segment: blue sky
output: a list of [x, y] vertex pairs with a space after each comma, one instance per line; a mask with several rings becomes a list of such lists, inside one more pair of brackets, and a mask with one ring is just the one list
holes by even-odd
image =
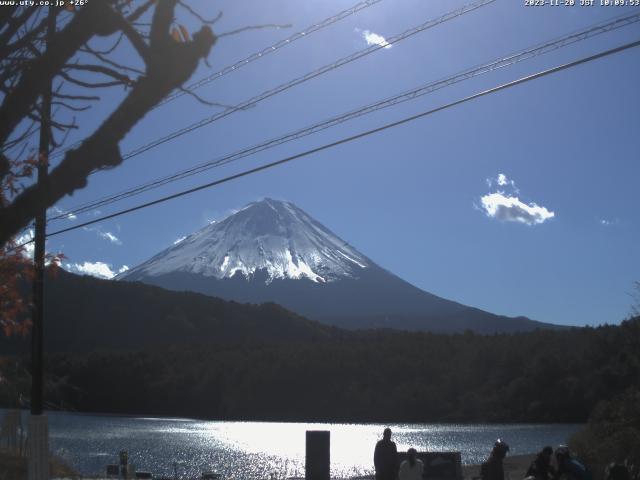
[[[178, 239], [248, 203], [266, 196], [294, 202], [377, 263], [426, 291], [499, 314], [522, 315], [542, 321], [575, 325], [617, 323], [629, 314], [633, 281], [640, 280], [639, 221], [636, 188], [639, 178], [640, 49], [631, 50], [486, 97], [317, 155], [180, 199], [49, 239], [48, 250], [65, 252], [68, 263], [88, 267], [102, 261], [112, 271], [140, 263]], [[56, 205], [62, 210], [234, 151], [324, 119], [632, 10], [625, 7], [524, 7], [524, 1], [500, 0], [377, 52], [125, 162], [122, 167], [91, 176], [88, 187]], [[206, 99], [232, 105], [367, 46], [367, 42], [394, 35], [465, 4], [459, 1], [385, 0], [198, 90]], [[418, 98], [417, 99], [101, 209], [103, 214], [184, 189], [423, 111], [509, 80], [640, 38], [639, 23]], [[220, 39], [209, 57], [210, 69], [203, 64], [192, 80], [200, 78], [357, 3], [353, 0], [272, 0], [268, 2], [193, 2], [193, 6], [207, 18], [225, 12], [214, 30], [219, 33], [261, 23], [293, 24], [291, 28], [255, 30]], [[121, 144], [123, 152], [219, 111], [185, 96], [151, 112]], [[82, 129], [68, 140], [72, 141], [90, 132], [123, 94], [118, 88], [82, 118]], [[92, 217], [88, 214], [50, 225], [51, 231]], [[193, 31], [198, 25], [182, 12], [179, 21]], [[138, 61], [126, 48], [121, 58]]]

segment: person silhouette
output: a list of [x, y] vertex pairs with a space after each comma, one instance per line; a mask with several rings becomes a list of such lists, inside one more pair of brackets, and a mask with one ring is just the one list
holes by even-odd
[[375, 476], [376, 480], [396, 480], [398, 473], [398, 457], [396, 445], [391, 439], [391, 435], [392, 433], [390, 428], [385, 428], [383, 434], [383, 438], [376, 443], [374, 455]]
[[482, 480], [504, 480], [504, 472], [503, 461], [506, 455], [509, 450], [509, 446], [505, 442], [500, 439], [498, 439], [495, 443], [493, 448], [489, 457], [481, 466], [481, 471], [480, 471]]
[[537, 480], [550, 480], [554, 478], [555, 474], [555, 468], [551, 465], [551, 461], [553, 454], [553, 448], [550, 446], [545, 446], [537, 455], [533, 462], [530, 465], [526, 473], [526, 477], [533, 477]]
[[557, 468], [554, 478], [556, 480], [563, 478], [566, 480], [591, 480], [592, 478], [591, 472], [580, 462], [572, 456], [569, 448], [565, 445], [561, 445], [556, 448], [555, 452]]
[[413, 448], [411, 448], [407, 451], [408, 459], [403, 461], [400, 466], [399, 471], [398, 480], [421, 480], [423, 475], [424, 466], [423, 461], [417, 458], [417, 451]]

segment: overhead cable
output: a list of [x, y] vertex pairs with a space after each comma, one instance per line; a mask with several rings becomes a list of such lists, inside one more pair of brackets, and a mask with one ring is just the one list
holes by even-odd
[[[215, 72], [199, 80], [168, 96], [157, 105], [152, 108], [154, 109], [193, 91], [203, 86], [213, 82], [226, 75], [236, 71], [247, 65], [281, 49], [295, 42], [350, 16], [362, 10], [381, 2], [383, 0], [365, 0], [357, 3], [351, 7], [295, 33], [288, 37], [251, 54], [246, 57]], [[51, 155], [51, 158], [55, 158], [80, 145], [83, 141], [79, 141]]]
[[133, 196], [144, 192], [238, 160], [285, 143], [310, 135], [361, 116], [411, 100], [446, 87], [549, 52], [640, 21], [640, 12], [630, 15], [620, 16], [538, 45], [517, 52], [463, 71], [456, 74], [374, 103], [365, 106], [270, 140], [200, 164], [164, 177], [158, 178], [131, 188], [72, 208], [52, 218], [52, 220], [68, 219], [70, 215], [77, 215]]
[[[477, 93], [424, 112], [404, 118], [400, 120], [335, 141], [261, 166], [250, 169], [192, 188], [107, 215], [70, 227], [48, 233], [47, 237], [54, 236], [81, 228], [156, 205], [177, 198], [222, 184], [290, 162], [344, 144], [393, 128], [488, 95], [565, 70], [611, 55], [636, 47], [640, 46], [640, 39], [608, 50], [539, 72]], [[31, 242], [25, 242], [15, 248], [19, 248]]]
[[252, 62], [260, 59], [296, 41], [337, 22], [382, 1], [383, 0], [368, 0], [360, 2], [349, 8], [342, 11], [337, 14], [311, 26], [271, 45], [240, 60], [217, 71], [198, 81], [191, 84], [184, 88], [185, 91], [178, 91], [165, 98], [159, 105], [162, 105], [193, 91], [243, 67]]
[[265, 91], [223, 111], [196, 122], [134, 149], [123, 155], [123, 159], [128, 159], [138, 155], [158, 146], [226, 117], [236, 112], [250, 108], [267, 99], [308, 81], [329, 72], [355, 61], [381, 49], [399, 42], [419, 33], [492, 3], [497, 0], [479, 0], [447, 13], [435, 19], [429, 20], [400, 34], [387, 38], [383, 44], [376, 44], [347, 56], [273, 88]]

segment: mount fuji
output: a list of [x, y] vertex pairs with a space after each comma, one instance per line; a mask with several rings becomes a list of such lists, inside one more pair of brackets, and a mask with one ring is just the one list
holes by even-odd
[[500, 316], [442, 298], [419, 289], [379, 266], [292, 203], [267, 199], [250, 204], [221, 221], [207, 226], [116, 278], [121, 281], [138, 281], [177, 291], [193, 291], [240, 302], [259, 303], [274, 302], [311, 319], [346, 328], [389, 328], [438, 332], [459, 332], [469, 329], [479, 333], [527, 331], [555, 326], [520, 317], [514, 318]]

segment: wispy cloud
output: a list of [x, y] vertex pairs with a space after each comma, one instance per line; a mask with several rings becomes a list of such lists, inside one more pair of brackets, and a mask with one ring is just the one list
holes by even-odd
[[361, 35], [366, 42], [368, 46], [374, 45], [378, 45], [383, 47], [387, 50], [393, 46], [381, 35], [376, 33], [369, 30], [362, 30], [356, 27], [355, 31]]
[[487, 184], [491, 187], [495, 185], [506, 188], [509, 192], [499, 189], [495, 192], [489, 193], [481, 197], [481, 208], [488, 217], [496, 220], [521, 223], [531, 226], [541, 224], [550, 219], [556, 217], [554, 212], [545, 207], [533, 202], [528, 203], [522, 202], [517, 195], [519, 192], [515, 182], [502, 173], [496, 177], [487, 179]]
[[47, 216], [63, 216], [67, 219], [72, 221], [77, 219], [77, 216], [75, 214], [68, 212], [65, 211], [56, 206], [53, 206], [47, 210]]
[[113, 243], [118, 245], [122, 245], [122, 241], [120, 239], [110, 232], [100, 232], [99, 235], [103, 238]]
[[118, 274], [123, 273], [129, 270], [129, 266], [125, 265], [117, 269], [113, 269], [112, 265], [100, 261], [92, 262], [86, 261], [82, 263], [65, 264], [65, 268], [70, 271], [76, 273], [93, 276], [98, 278], [107, 279], [112, 279]]
[[615, 218], [616, 219], [602, 219], [598, 222], [603, 226], [611, 226], [616, 225], [619, 223], [619, 219]]
[[122, 245], [123, 243], [116, 235], [108, 231], [104, 231], [100, 228], [88, 227], [83, 227], [83, 230], [90, 232], [96, 233], [99, 237], [112, 243], [116, 245]]

